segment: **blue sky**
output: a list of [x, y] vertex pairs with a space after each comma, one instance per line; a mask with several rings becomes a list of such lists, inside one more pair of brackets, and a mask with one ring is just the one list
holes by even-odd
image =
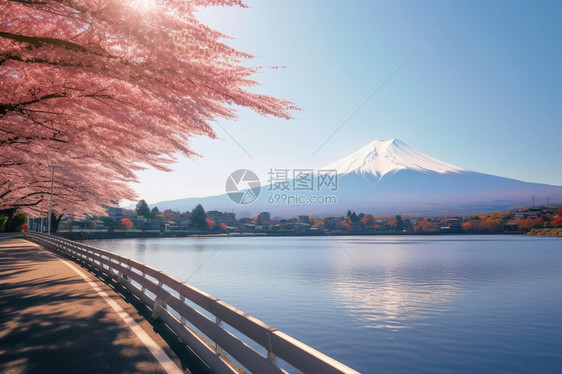
[[[227, 43], [257, 57], [248, 64], [265, 66], [282, 65], [282, 70], [264, 70], [255, 77], [262, 85], [255, 90], [290, 100], [302, 108], [291, 121], [263, 117], [242, 108], [238, 121], [221, 121], [215, 128], [219, 139], [197, 138], [192, 141], [192, 148], [205, 157], [197, 159], [181, 159], [170, 174], [151, 170], [140, 173], [141, 183], [133, 185], [140, 197], [151, 203], [178, 198], [204, 196], [224, 193], [226, 179], [232, 171], [242, 168], [252, 169], [265, 183], [268, 169], [318, 168], [342, 158], [374, 140], [396, 138], [429, 155], [467, 169], [526, 181], [562, 185], [562, 75], [560, 71], [562, 64], [562, 1], [380, 1], [252, 0], [246, 2], [250, 8], [213, 8], [202, 11], [199, 17], [206, 23], [234, 38]], [[322, 147], [318, 149], [357, 108], [406, 61], [405, 65]]]

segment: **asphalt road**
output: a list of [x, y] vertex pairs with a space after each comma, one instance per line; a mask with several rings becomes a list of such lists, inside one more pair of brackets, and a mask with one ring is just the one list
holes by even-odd
[[154, 321], [145, 318], [150, 313], [129, 302], [127, 296], [114, 290], [119, 286], [104, 283], [96, 276], [78, 265], [35, 244], [19, 238], [0, 238], [0, 373], [157, 373], [208, 372], [199, 361], [190, 367], [189, 361], [194, 359], [188, 354], [169, 347], [174, 346]]

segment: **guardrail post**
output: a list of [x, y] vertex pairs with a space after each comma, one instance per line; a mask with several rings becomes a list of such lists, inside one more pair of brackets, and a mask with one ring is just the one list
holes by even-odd
[[164, 301], [157, 296], [156, 296], [154, 300], [152, 318], [157, 319], [159, 318], [157, 313], [158, 309], [159, 307], [160, 309]]
[[[182, 315], [181, 317], [181, 321], [182, 325], [184, 325], [185, 326], [187, 322], [186, 318]], [[185, 297], [184, 295], [180, 295], [180, 301], [183, 303], [185, 303]]]
[[[127, 275], [120, 271], [118, 271], [117, 276], [118, 274], [118, 279], [121, 283], [121, 281], [128, 282], [130, 283], [130, 280], [128, 276]], [[130, 271], [131, 267], [130, 264], [126, 264], [126, 265]], [[119, 263], [122, 264], [124, 263], [120, 261]]]
[[[146, 289], [147, 288], [143, 285], [141, 285], [141, 292], [144, 293], [145, 293]], [[145, 278], [146, 278], [146, 276], [145, 272], [142, 272], [142, 277]]]
[[[215, 344], [215, 349], [218, 356], [222, 356], [225, 353], [221, 346], [216, 343]], [[216, 317], [216, 324], [219, 326], [221, 326], [222, 322], [222, 320], [218, 317]]]
[[[130, 283], [131, 281], [130, 282], [130, 277], [128, 275], [124, 275], [124, 279], [128, 282]], [[130, 273], [131, 271], [131, 265], [129, 264], [127, 264], [127, 266], [129, 270]]]
[[268, 351], [267, 354], [267, 359], [275, 365], [279, 365], [278, 364], [277, 356], [270, 351]]
[[[167, 304], [165, 302], [161, 301], [161, 303], [160, 307], [164, 309], [167, 309]], [[163, 282], [159, 280], [158, 284], [160, 288], [163, 288]]]
[[[180, 314], [180, 317], [181, 325], [187, 328], [187, 320], [184, 316]], [[181, 335], [178, 335], [178, 339], [180, 343], [187, 344], [187, 343]], [[180, 301], [183, 303], [185, 303], [185, 296], [180, 294]]]
[[266, 347], [267, 351], [267, 359], [275, 365], [277, 366], [278, 364], [277, 356], [273, 353], [273, 351], [271, 339], [271, 331], [268, 335], [269, 347]]

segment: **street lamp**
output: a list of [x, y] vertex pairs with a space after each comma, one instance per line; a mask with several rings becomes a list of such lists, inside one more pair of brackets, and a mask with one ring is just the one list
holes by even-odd
[[62, 168], [61, 166], [55, 165], [49, 165], [49, 168], [52, 168], [51, 191], [50, 189], [50, 203], [48, 217], [48, 227], [47, 234], [50, 235], [51, 233], [51, 225], [52, 205], [53, 194], [54, 178], [54, 173], [56, 168]]

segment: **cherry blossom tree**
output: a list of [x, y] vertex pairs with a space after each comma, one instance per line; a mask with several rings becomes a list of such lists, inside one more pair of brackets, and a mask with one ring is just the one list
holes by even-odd
[[112, 200], [133, 199], [135, 194], [126, 183], [136, 180], [135, 172], [148, 165], [163, 170], [180, 155], [196, 156], [188, 144], [191, 137], [202, 135], [215, 137], [211, 124], [218, 119], [228, 119], [237, 117], [237, 106], [249, 108], [262, 115], [290, 118], [289, 111], [298, 109], [290, 102], [247, 90], [258, 83], [251, 78], [261, 67], [246, 67], [244, 62], [252, 58], [249, 54], [235, 50], [223, 42], [224, 35], [198, 22], [195, 11], [202, 6], [245, 6], [238, 0], [0, 0], [0, 209], [18, 208], [25, 211], [43, 212], [47, 210], [51, 179], [50, 165], [60, 165], [55, 174], [56, 211], [68, 213], [98, 212]]

